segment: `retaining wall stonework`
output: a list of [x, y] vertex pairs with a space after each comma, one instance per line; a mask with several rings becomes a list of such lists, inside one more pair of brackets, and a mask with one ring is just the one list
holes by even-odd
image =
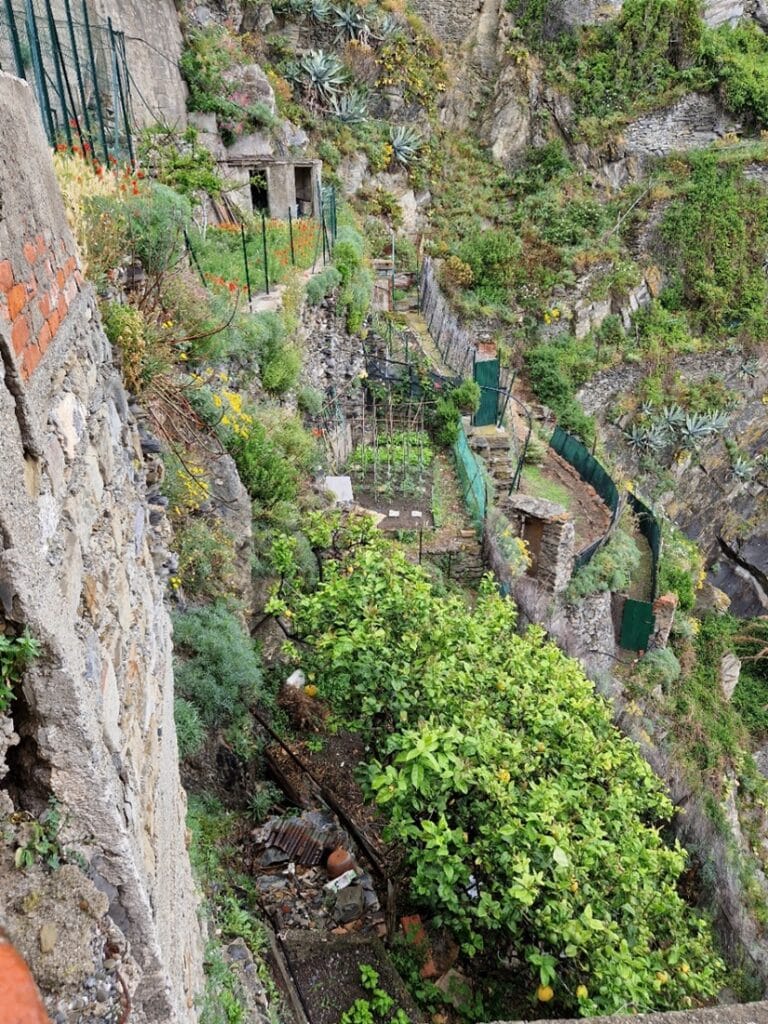
[[[15, 809], [37, 813], [53, 795], [66, 813], [67, 832], [85, 853], [89, 878], [108, 897], [110, 922], [126, 937], [137, 968], [129, 984], [134, 1022], [191, 1022], [197, 1019], [193, 1001], [202, 984], [202, 953], [195, 894], [185, 843], [185, 798], [179, 779], [174, 721], [171, 629], [158, 576], [168, 558], [161, 516], [150, 517], [145, 487], [145, 466], [138, 434], [108, 342], [100, 326], [94, 294], [81, 275], [33, 95], [25, 83], [0, 72], [0, 114], [4, 143], [0, 157], [0, 348], [4, 378], [0, 395], [0, 608], [6, 620], [28, 628], [43, 650], [25, 674], [21, 691], [2, 720], [0, 826]], [[31, 958], [38, 940], [0, 901], [0, 919]]]

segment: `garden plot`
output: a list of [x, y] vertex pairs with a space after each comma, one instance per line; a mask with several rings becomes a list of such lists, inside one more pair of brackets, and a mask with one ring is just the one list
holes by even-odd
[[355, 447], [348, 466], [356, 499], [359, 504], [380, 513], [385, 517], [380, 524], [381, 529], [419, 529], [433, 526], [432, 501], [433, 468], [435, 453], [429, 435], [423, 430], [392, 429], [383, 431], [374, 430], [368, 439]]

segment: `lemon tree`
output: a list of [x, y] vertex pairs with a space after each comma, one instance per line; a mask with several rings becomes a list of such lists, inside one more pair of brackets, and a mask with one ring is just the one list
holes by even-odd
[[660, 832], [673, 811], [662, 787], [633, 744], [613, 726], [608, 708], [578, 667], [535, 628], [517, 635], [515, 606], [487, 580], [473, 608], [459, 596], [438, 596], [423, 572], [382, 539], [374, 538], [325, 565], [322, 584], [311, 594], [291, 590], [291, 610], [306, 672], [340, 720], [363, 735], [372, 755], [364, 774], [367, 793], [387, 813], [391, 836], [402, 841], [410, 859], [412, 895], [457, 936], [469, 956], [487, 947], [511, 948], [528, 966], [532, 996], [562, 1012], [586, 1015], [679, 1008], [700, 1003], [717, 993], [723, 972], [708, 925], [681, 900], [676, 886], [686, 860], [682, 848], [666, 844]]

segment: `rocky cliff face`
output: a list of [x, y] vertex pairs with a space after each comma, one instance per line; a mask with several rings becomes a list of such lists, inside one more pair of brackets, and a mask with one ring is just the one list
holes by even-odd
[[[122, 981], [136, 1021], [179, 1022], [196, 1020], [193, 1001], [202, 984], [201, 938], [185, 839], [185, 797], [179, 781], [173, 709], [171, 626], [163, 602], [162, 576], [168, 572], [161, 507], [148, 505], [141, 440], [97, 314], [94, 296], [83, 280], [32, 95], [26, 84], [0, 73], [0, 107], [5, 143], [0, 161], [0, 349], [5, 377], [0, 392], [0, 600], [6, 629], [27, 627], [43, 651], [27, 672], [0, 730], [0, 814], [4, 826], [15, 811], [37, 815], [52, 797], [61, 808], [64, 837], [84, 858], [67, 869], [74, 876], [53, 901], [64, 906], [44, 944], [36, 911], [46, 900], [19, 892], [0, 909], [0, 920], [37, 967], [51, 1006], [73, 1021], [89, 997], [77, 989], [90, 977], [114, 978], [121, 949]], [[35, 892], [47, 892], [43, 876]], [[58, 948], [60, 971], [52, 970]]]

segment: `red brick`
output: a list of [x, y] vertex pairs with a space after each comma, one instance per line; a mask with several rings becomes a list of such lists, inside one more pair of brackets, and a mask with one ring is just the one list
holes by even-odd
[[38, 305], [38, 307], [44, 319], [47, 319], [51, 312], [51, 304], [49, 295], [46, 292], [42, 297]]
[[6, 293], [12, 289], [14, 280], [13, 270], [9, 260], [0, 261], [0, 291]]
[[37, 337], [37, 343], [43, 353], [45, 351], [53, 336], [49, 323], [44, 323]]
[[66, 280], [64, 272], [62, 269], [58, 269], [56, 273], [56, 281], [59, 287], [59, 288], [63, 288]]
[[65, 295], [61, 293], [57, 305], [57, 312], [62, 323], [66, 317], [69, 305], [68, 301]]
[[51, 314], [47, 321], [50, 328], [52, 336], [55, 336], [58, 330], [60, 323], [60, 318], [58, 313], [55, 309]]
[[11, 331], [11, 338], [14, 349], [17, 355], [21, 354], [30, 339], [30, 332], [28, 323], [25, 317], [19, 317], [14, 321]]
[[26, 290], [24, 284], [16, 284], [8, 293], [9, 318], [14, 321], [21, 312], [26, 304]]
[[28, 301], [35, 297], [37, 293], [37, 280], [33, 274], [25, 283], [26, 293]]
[[38, 254], [37, 244], [30, 242], [24, 243], [23, 249], [24, 255], [27, 261], [30, 265], [35, 265]]
[[21, 370], [21, 375], [24, 379], [28, 379], [33, 374], [39, 363], [43, 354], [37, 345], [30, 345], [24, 352]]
[[70, 256], [66, 263], [64, 267], [64, 271], [67, 276], [70, 276], [76, 268], [77, 265], [75, 257]]

